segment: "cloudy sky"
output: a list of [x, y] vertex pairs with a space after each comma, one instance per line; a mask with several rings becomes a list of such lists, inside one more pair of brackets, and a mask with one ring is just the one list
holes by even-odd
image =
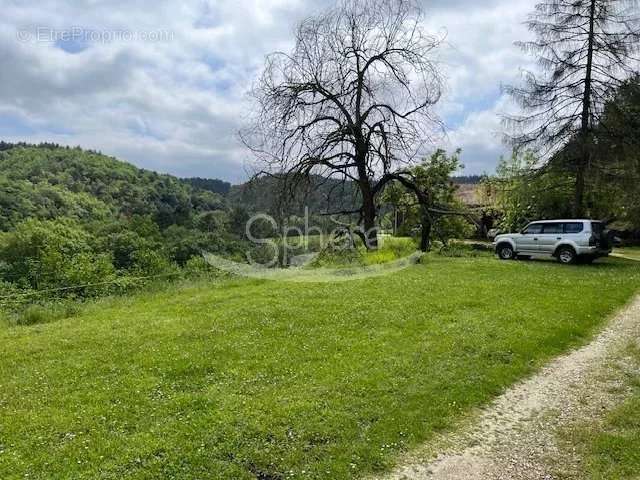
[[[240, 146], [236, 135], [248, 105], [245, 93], [260, 71], [267, 52], [292, 48], [292, 32], [297, 22], [329, 4], [328, 0], [41, 0], [36, 2], [3, 0], [0, 28], [0, 139], [7, 141], [52, 142], [97, 149], [143, 167], [183, 176], [209, 176], [236, 182], [244, 180], [251, 155]], [[492, 172], [503, 150], [498, 113], [510, 107], [500, 92], [500, 84], [515, 82], [531, 60], [513, 45], [513, 41], [529, 38], [523, 23], [536, 0], [423, 0], [426, 27], [435, 33], [447, 33], [447, 44], [440, 52], [448, 80], [447, 93], [438, 108], [449, 132], [441, 147], [462, 148], [466, 174]]]

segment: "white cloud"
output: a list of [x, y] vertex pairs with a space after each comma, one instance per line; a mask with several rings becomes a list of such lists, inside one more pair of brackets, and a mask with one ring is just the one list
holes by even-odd
[[457, 0], [455, 8], [448, 2], [433, 10], [425, 22], [433, 29], [446, 29], [448, 45], [443, 49], [442, 58], [448, 77], [448, 91], [437, 110], [446, 121], [449, 132], [446, 145], [449, 149], [462, 148], [462, 160], [467, 174], [492, 173], [500, 156], [506, 153], [508, 149], [503, 143], [501, 114], [514, 108], [500, 90], [502, 85], [518, 82], [521, 68], [534, 69], [530, 58], [526, 57], [513, 42], [530, 38], [524, 22], [534, 3], [530, 0], [513, 0], [509, 2], [498, 0], [486, 2], [468, 2]]
[[[248, 106], [244, 95], [257, 75], [268, 52], [292, 47], [292, 32], [296, 22], [326, 6], [329, 0], [208, 0], [113, 0], [102, 2], [83, 0], [45, 0], [38, 2], [5, 0], [0, 21], [0, 55], [4, 66], [0, 71], [0, 138], [6, 140], [49, 141], [94, 148], [148, 168], [183, 175], [217, 176], [238, 182], [245, 177], [244, 163], [249, 154], [241, 148], [235, 133]], [[450, 82], [447, 94], [439, 110], [451, 127], [449, 138], [451, 146], [462, 146], [469, 173], [491, 169], [502, 148], [494, 130], [497, 125], [496, 109], [500, 104], [499, 83], [513, 81], [526, 59], [512, 44], [527, 33], [521, 23], [533, 5], [531, 0], [447, 1], [438, 0], [426, 3], [426, 25], [433, 30], [447, 29], [449, 44], [440, 53]], [[18, 32], [34, 33], [38, 26], [61, 32], [77, 26], [94, 32], [168, 32], [171, 37], [162, 41], [129, 40], [91, 43], [20, 41]]]
[[502, 143], [503, 136], [502, 115], [513, 110], [514, 107], [510, 99], [503, 95], [499, 97], [493, 106], [488, 109], [470, 112], [465, 117], [464, 121], [448, 135], [448, 147], [451, 151], [457, 148], [462, 148], [461, 160], [465, 167], [465, 173], [472, 174], [493, 173], [500, 157], [508, 153], [509, 148]]

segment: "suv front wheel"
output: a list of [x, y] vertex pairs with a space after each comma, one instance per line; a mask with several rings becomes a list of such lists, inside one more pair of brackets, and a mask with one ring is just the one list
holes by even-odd
[[563, 264], [572, 264], [576, 262], [577, 256], [573, 248], [569, 247], [560, 247], [557, 253], [557, 257], [559, 262]]
[[500, 259], [505, 260], [510, 260], [514, 259], [515, 255], [515, 253], [511, 245], [507, 244], [503, 244], [498, 246], [498, 255]]

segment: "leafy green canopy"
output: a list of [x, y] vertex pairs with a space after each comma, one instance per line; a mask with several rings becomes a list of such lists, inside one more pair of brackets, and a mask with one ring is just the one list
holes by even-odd
[[[455, 195], [457, 189], [452, 174], [462, 167], [459, 158], [459, 150], [450, 155], [445, 150], [438, 150], [411, 169], [411, 176], [416, 187], [423, 193], [427, 203], [420, 206], [416, 193], [398, 182], [390, 184], [385, 190], [383, 200], [392, 207], [383, 220], [387, 226], [391, 227], [397, 234], [408, 235], [416, 231], [426, 223], [430, 223], [438, 238], [445, 242], [451, 238], [465, 238], [471, 235], [473, 228], [472, 224], [462, 216], [455, 214], [466, 209]], [[425, 216], [425, 208], [429, 210]]]
[[230, 232], [230, 213], [224, 198], [216, 193], [196, 187], [175, 177], [144, 170], [95, 152], [46, 144], [38, 146], [3, 144], [0, 148], [0, 278], [4, 291], [19, 289], [45, 290], [67, 288], [63, 293], [83, 296], [102, 293], [110, 288], [74, 288], [86, 284], [103, 284], [126, 277], [155, 275], [174, 272], [204, 250], [237, 255], [240, 249], [240, 239]]
[[92, 219], [102, 220], [110, 216], [151, 215], [159, 226], [163, 228], [173, 224], [185, 225], [189, 223], [193, 213], [224, 209], [224, 201], [221, 196], [212, 192], [192, 187], [175, 177], [137, 168], [114, 158], [76, 148], [41, 148], [20, 146], [0, 152], [0, 230], [7, 231], [26, 218], [54, 219], [63, 216], [85, 221]]
[[[591, 217], [609, 221], [617, 229], [640, 233], [640, 127], [640, 76], [634, 76], [627, 81], [609, 97], [600, 120], [590, 136], [587, 145], [590, 161], [581, 171], [585, 177], [585, 196], [588, 213]], [[515, 154], [510, 158], [501, 160], [495, 177], [486, 181], [485, 188], [503, 214], [501, 228], [513, 230], [521, 227], [530, 220], [568, 217], [572, 216], [573, 190], [577, 173], [572, 163], [577, 149], [584, 148], [577, 142], [571, 141], [542, 168], [536, 168], [538, 159], [530, 152]]]

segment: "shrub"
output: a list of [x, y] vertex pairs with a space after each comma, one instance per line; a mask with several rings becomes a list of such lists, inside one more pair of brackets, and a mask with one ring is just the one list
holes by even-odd
[[376, 250], [367, 251], [358, 239], [356, 248], [345, 248], [343, 243], [339, 244], [331, 243], [321, 251], [312, 264], [313, 267], [368, 265], [383, 264], [407, 257], [416, 252], [416, 244], [414, 240], [410, 238], [385, 236], [379, 238], [379, 248]]
[[[16, 230], [3, 236], [0, 246], [0, 262], [1, 266], [0, 277], [20, 287], [41, 290], [55, 289], [102, 282], [112, 280], [115, 275], [115, 271], [110, 254], [97, 254], [94, 249], [97, 243], [94, 237], [72, 220], [65, 219], [53, 221], [27, 220], [18, 225]], [[60, 295], [83, 295], [91, 292], [87, 288], [76, 290], [58, 290]]]
[[34, 304], [26, 306], [21, 310], [14, 313], [10, 322], [15, 325], [26, 326], [47, 323], [70, 317], [78, 313], [80, 309], [80, 304], [72, 301], [66, 301], [62, 302], [50, 302], [42, 304]]
[[472, 244], [467, 244], [456, 242], [449, 242], [449, 243], [440, 247], [437, 251], [439, 255], [446, 257], [476, 257], [492, 255], [493, 251], [491, 245], [478, 243]]
[[136, 232], [131, 230], [126, 230], [110, 234], [107, 238], [105, 248], [112, 253], [115, 267], [119, 269], [128, 269], [134, 267], [136, 252], [147, 250], [154, 250], [158, 248], [153, 242], [141, 236]]
[[342, 245], [338, 245], [331, 243], [321, 250], [316, 258], [311, 264], [312, 267], [352, 266], [353, 265], [364, 265], [364, 256], [363, 251], [359, 248], [346, 248]]
[[208, 263], [203, 256], [199, 255], [191, 258], [185, 263], [184, 271], [188, 274], [201, 275], [205, 274], [218, 276], [221, 272], [217, 269]]
[[5, 314], [17, 311], [32, 302], [34, 292], [28, 288], [21, 288], [14, 283], [6, 282], [0, 280], [0, 312], [5, 312]]
[[174, 264], [172, 264], [163, 252], [147, 250], [136, 251], [134, 255], [134, 266], [130, 271], [133, 276], [149, 276], [178, 273], [179, 268]]

